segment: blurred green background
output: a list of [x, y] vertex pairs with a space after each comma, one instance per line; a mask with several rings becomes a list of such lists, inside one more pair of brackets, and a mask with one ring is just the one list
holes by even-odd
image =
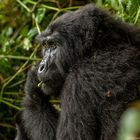
[[21, 108], [20, 106], [24, 92], [24, 85], [26, 78], [27, 70], [38, 61], [40, 56], [40, 47], [34, 43], [34, 37], [39, 33], [46, 28], [48, 24], [58, 16], [69, 10], [75, 10], [82, 5], [84, 5], [87, 3], [93, 2], [102, 7], [105, 8], [112, 13], [115, 17], [140, 27], [140, 0], [0, 0], [0, 140], [10, 140], [14, 139], [16, 131], [15, 126], [14, 118], [17, 111]]

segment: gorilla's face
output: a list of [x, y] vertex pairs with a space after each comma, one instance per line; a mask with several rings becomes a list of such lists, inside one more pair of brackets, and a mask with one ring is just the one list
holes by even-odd
[[48, 26], [48, 28], [37, 37], [42, 46], [42, 52], [43, 58], [40, 64], [38, 71], [38, 76], [39, 80], [44, 82], [45, 84], [44, 88], [48, 91], [51, 86], [55, 92], [54, 88], [55, 89], [59, 92], [59, 90], [65, 79], [70, 67], [74, 65], [77, 61], [83, 57], [87, 57], [86, 56], [88, 50], [89, 52], [92, 47], [95, 34], [96, 33], [92, 31], [97, 25], [96, 17], [95, 19], [90, 11], [87, 11], [88, 6], [86, 9], [81, 9], [75, 12], [69, 12], [65, 14], [58, 18]]
[[66, 74], [66, 70], [68, 66], [66, 61], [64, 60], [66, 56], [63, 55], [66, 55], [65, 50], [64, 48], [67, 46], [66, 41], [60, 34], [58, 31], [52, 32], [53, 31], [49, 29], [51, 28], [47, 28], [40, 36], [39, 34], [39, 39], [42, 46], [42, 56], [43, 56], [42, 60], [39, 65], [38, 72], [38, 79], [44, 83], [42, 86], [44, 93], [51, 93], [52, 95], [52, 91], [55, 92], [59, 92], [60, 89], [62, 84], [63, 84], [65, 75]]

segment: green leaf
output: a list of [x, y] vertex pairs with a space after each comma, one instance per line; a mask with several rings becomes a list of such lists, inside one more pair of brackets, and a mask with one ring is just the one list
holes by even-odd
[[137, 133], [138, 135], [140, 132], [140, 109], [134, 108], [130, 108], [123, 114], [120, 124], [120, 128], [118, 136], [118, 139], [116, 140], [126, 140], [131, 139], [129, 140], [134, 139], [139, 139], [139, 137], [137, 137]]
[[37, 23], [41, 23], [41, 22], [43, 19], [45, 15], [46, 9], [44, 8], [40, 8], [37, 10], [36, 19]]
[[5, 29], [4, 27], [2, 34], [3, 32], [3, 35], [7, 37], [11, 36], [13, 32], [13, 28], [11, 27], [6, 27]]
[[27, 26], [23, 27], [23, 28], [20, 33], [21, 36], [26, 37], [27, 37], [28, 31], [28, 29], [29, 31], [28, 26]]
[[30, 40], [32, 40], [32, 38], [36, 35], [37, 35], [38, 32], [36, 27], [35, 27], [31, 29], [30, 29], [27, 35]]

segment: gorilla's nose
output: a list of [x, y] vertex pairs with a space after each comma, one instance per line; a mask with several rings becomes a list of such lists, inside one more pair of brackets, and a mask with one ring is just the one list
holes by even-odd
[[45, 64], [41, 64], [43, 65], [39, 66], [38, 73], [40, 73], [44, 72], [45, 68]]
[[38, 74], [44, 74], [45, 73], [47, 68], [45, 67], [47, 67], [47, 63], [43, 60], [42, 60], [39, 66], [38, 70]]

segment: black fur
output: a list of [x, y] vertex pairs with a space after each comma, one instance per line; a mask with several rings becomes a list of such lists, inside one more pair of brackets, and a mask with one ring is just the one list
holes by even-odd
[[[119, 120], [122, 114], [131, 102], [140, 99], [140, 94], [138, 90], [138, 86], [140, 83], [140, 30], [134, 27], [116, 20], [106, 13], [106, 12], [99, 9], [93, 5], [89, 4], [74, 12], [69, 12], [63, 15], [50, 24], [46, 30], [42, 34], [37, 37], [43, 47], [43, 59], [40, 65], [36, 67], [36, 69], [29, 71], [25, 87], [25, 96], [23, 105], [24, 109], [20, 113], [19, 120], [17, 116], [18, 130], [16, 140], [114, 140], [117, 133]], [[61, 113], [57, 112], [50, 103], [50, 95], [56, 96], [61, 98]], [[37, 86], [40, 80], [44, 82], [41, 88]]]

